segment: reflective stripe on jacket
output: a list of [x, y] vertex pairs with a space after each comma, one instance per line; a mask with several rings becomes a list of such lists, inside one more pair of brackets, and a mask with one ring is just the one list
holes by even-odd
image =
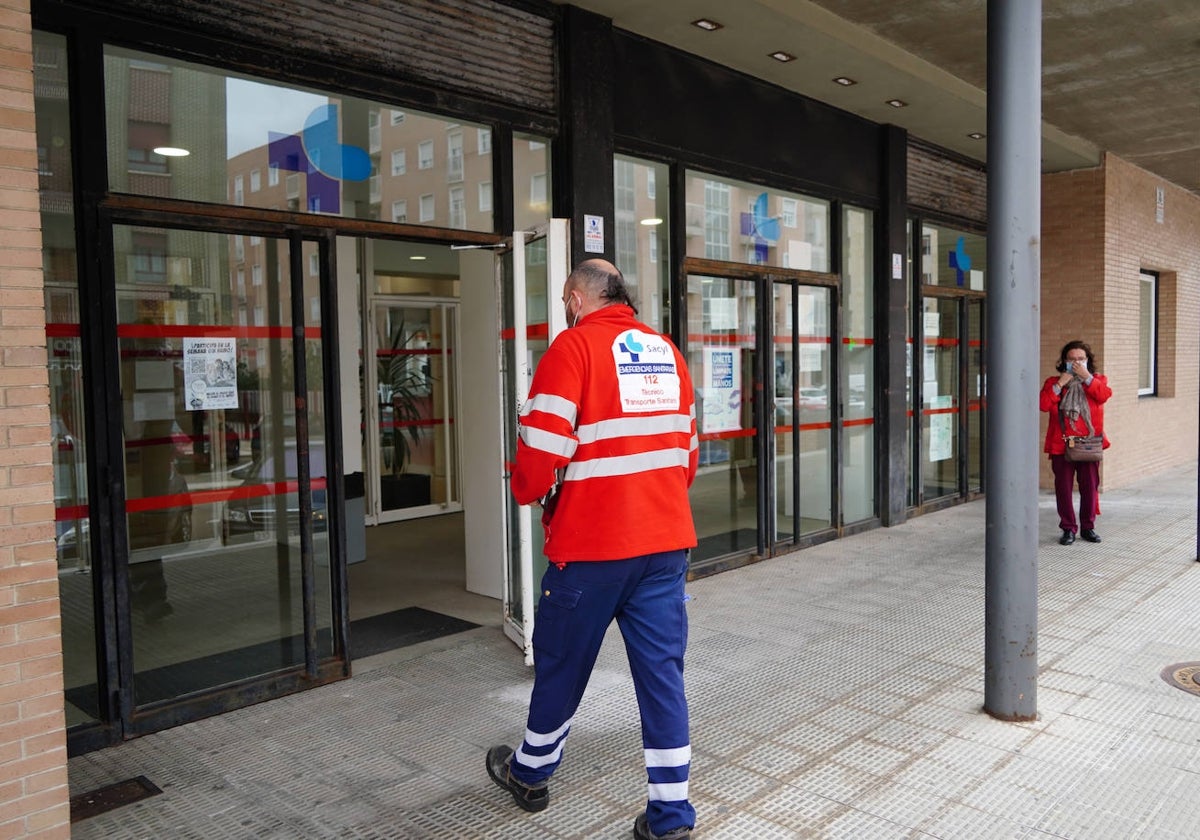
[[681, 354], [668, 339], [636, 320], [630, 306], [611, 305], [585, 316], [576, 326], [559, 335], [538, 364], [529, 396], [520, 413], [517, 452], [511, 483], [514, 498], [524, 505], [541, 499], [561, 480], [548, 517], [544, 515], [546, 556], [553, 562], [621, 559], [696, 546], [696, 536], [687, 492], [697, 470], [698, 454], [692, 382]]

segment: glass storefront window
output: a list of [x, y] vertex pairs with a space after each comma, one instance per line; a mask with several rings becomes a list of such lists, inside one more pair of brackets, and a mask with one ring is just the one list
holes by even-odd
[[[517, 133], [513, 136], [513, 181], [514, 227], [518, 230], [530, 230], [546, 223], [551, 217], [551, 151], [550, 142], [547, 138]], [[545, 265], [544, 241], [539, 249], [531, 255], [531, 265]]]
[[718, 178], [690, 171], [686, 178], [686, 256], [819, 272], [829, 272], [830, 207], [828, 202], [803, 195], [764, 188], [758, 185]]
[[668, 247], [670, 240], [669, 213], [670, 202], [669, 171], [666, 165], [617, 155], [614, 161], [615, 211], [614, 243], [616, 255], [615, 262], [624, 275], [639, 316], [645, 323], [665, 332], [669, 331], [669, 291], [670, 263]]
[[927, 223], [921, 226], [921, 284], [979, 291], [986, 290], [985, 275], [987, 264], [986, 235]]
[[289, 85], [108, 45], [105, 51], [105, 75], [109, 187], [115, 192], [481, 231], [493, 231], [491, 133], [487, 126], [451, 121], [358, 98]]
[[912, 318], [913, 304], [914, 255], [913, 248], [913, 220], [909, 218], [906, 222], [906, 276], [910, 280], [906, 285], [906, 311], [909, 315], [905, 318], [906, 386], [906, 415], [908, 419], [906, 436], [908, 457], [909, 475], [907, 494], [907, 505], [911, 507], [917, 504], [919, 493], [920, 462], [914, 448], [914, 386], [915, 382], [913, 324]]
[[843, 445], [842, 502], [843, 522], [859, 521], [875, 515], [874, 340], [874, 294], [873, 215], [871, 211], [847, 206], [843, 213], [842, 277], [843, 320], [842, 377]]
[[87, 484], [88, 441], [84, 419], [84, 389], [72, 173], [72, 155], [68, 89], [68, 55], [65, 37], [36, 31], [33, 38], [36, 120], [43, 255], [43, 269], [51, 420], [57, 553], [62, 620], [66, 725], [72, 726], [97, 720], [100, 716], [98, 690], [92, 559]]

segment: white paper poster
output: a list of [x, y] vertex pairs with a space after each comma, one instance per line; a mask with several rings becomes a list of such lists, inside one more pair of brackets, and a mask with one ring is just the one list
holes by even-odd
[[953, 434], [955, 415], [949, 414], [938, 414], [930, 417], [929, 442], [929, 461], [934, 462], [946, 460], [952, 458]]
[[602, 216], [598, 215], [584, 214], [584, 244], [586, 253], [604, 253], [604, 221]]
[[740, 349], [735, 347], [707, 347], [703, 347], [703, 364], [701, 388], [702, 410], [701, 432], [708, 433], [741, 429], [741, 410]]
[[234, 338], [190, 338], [184, 337], [183, 348], [185, 401], [189, 410], [229, 409], [238, 407], [236, 369], [236, 342]]
[[708, 299], [708, 328], [715, 330], [736, 330], [738, 326], [738, 319], [737, 298], [714, 298]]

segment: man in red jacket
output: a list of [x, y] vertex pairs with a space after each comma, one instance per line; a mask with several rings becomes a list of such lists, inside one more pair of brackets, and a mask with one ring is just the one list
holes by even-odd
[[691, 754], [682, 669], [687, 633], [684, 587], [688, 549], [697, 544], [687, 493], [699, 463], [692, 385], [683, 357], [671, 341], [637, 320], [622, 275], [611, 263], [596, 259], [581, 263], [566, 280], [563, 300], [570, 329], [558, 336], [537, 366], [528, 400], [523, 406], [511, 489], [518, 504], [542, 503], [546, 553], [550, 563], [543, 578], [533, 635], [535, 677], [524, 740], [515, 753], [509, 746], [493, 746], [486, 755], [489, 775], [527, 811], [540, 811], [549, 804], [548, 779], [560, 764], [564, 743], [608, 627], [615, 617], [624, 638], [640, 712], [648, 789], [647, 808], [634, 822], [634, 837], [643, 840], [690, 838], [696, 815], [687, 795]]

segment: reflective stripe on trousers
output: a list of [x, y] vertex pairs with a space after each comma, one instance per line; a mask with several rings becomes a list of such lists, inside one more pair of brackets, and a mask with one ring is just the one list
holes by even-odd
[[688, 799], [688, 776], [691, 755], [682, 664], [688, 636], [684, 590], [687, 562], [686, 551], [679, 550], [623, 560], [569, 563], [561, 570], [551, 563], [543, 577], [533, 636], [535, 673], [525, 737], [512, 762], [512, 775], [527, 784], [538, 784], [549, 778], [562, 760], [564, 744], [609, 624], [615, 617], [625, 642], [641, 717], [648, 785], [647, 816], [651, 831], [659, 835], [681, 826], [694, 826], [695, 812]]

